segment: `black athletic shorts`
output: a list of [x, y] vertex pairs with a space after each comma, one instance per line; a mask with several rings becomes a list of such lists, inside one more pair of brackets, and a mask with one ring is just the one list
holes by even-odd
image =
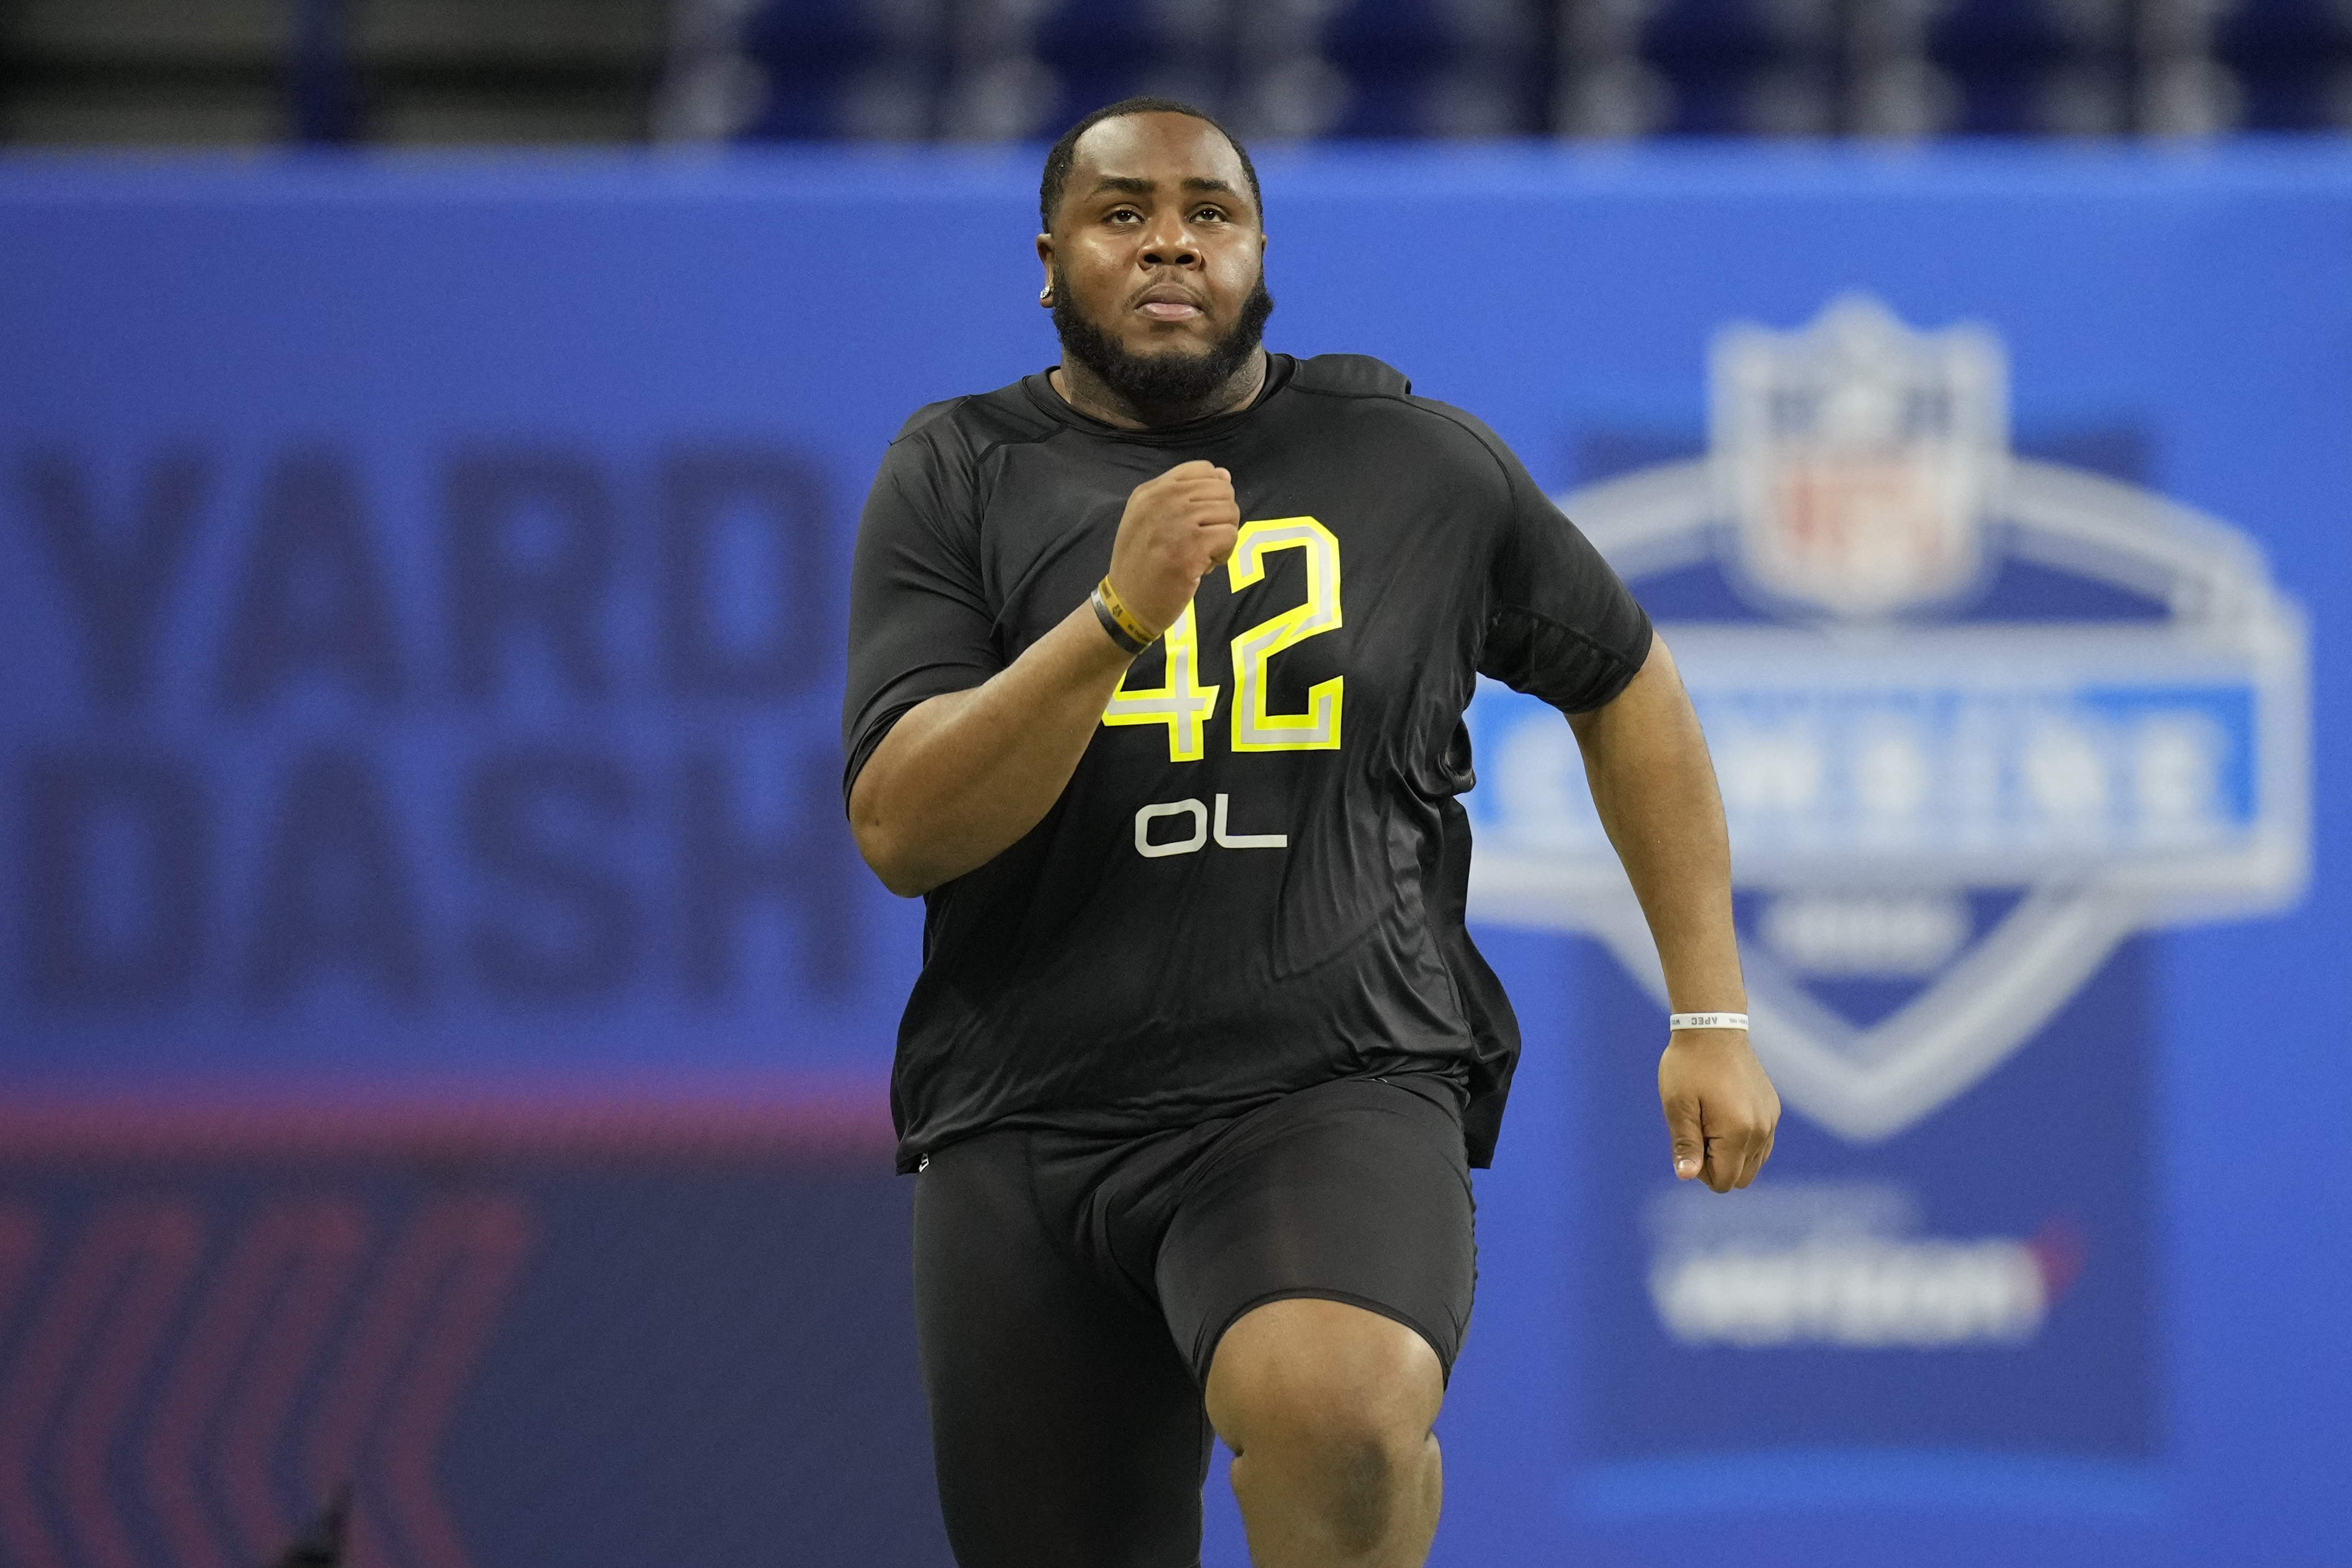
[[961, 1568], [1187, 1568], [1198, 1563], [1211, 1437], [1202, 1395], [1219, 1337], [1245, 1311], [1275, 1300], [1309, 1296], [1351, 1303], [1398, 1320], [1427, 1339], [1449, 1376], [1470, 1313], [1475, 1279], [1473, 1215], [1457, 1089], [1441, 1077], [1396, 1075], [1326, 1082], [1233, 1118], [1136, 1139], [1017, 1129], [991, 1131], [932, 1154], [917, 1179], [915, 1276], [919, 1329], [943, 1515]]

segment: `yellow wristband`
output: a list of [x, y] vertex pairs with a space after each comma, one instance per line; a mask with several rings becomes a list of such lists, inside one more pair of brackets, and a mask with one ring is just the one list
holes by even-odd
[[1113, 626], [1135, 645], [1129, 652], [1139, 652], [1159, 639], [1162, 632], [1147, 629], [1124, 603], [1106, 575], [1094, 591], [1093, 598], [1098, 615], [1105, 620], [1107, 630]]

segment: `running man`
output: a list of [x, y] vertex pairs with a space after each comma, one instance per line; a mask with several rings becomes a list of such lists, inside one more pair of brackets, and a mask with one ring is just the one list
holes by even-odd
[[903, 1169], [914, 1172], [918, 1322], [946, 1527], [961, 1568], [1180, 1568], [1197, 1563], [1212, 1427], [1236, 1454], [1231, 1476], [1259, 1568], [1421, 1564], [1434, 1533], [1442, 1483], [1433, 1421], [1470, 1314], [1475, 1269], [1470, 1168], [1489, 1163], [1519, 1041], [1514, 1015], [1465, 929], [1471, 759], [1462, 716], [1481, 673], [1559, 706], [1582, 748], [1596, 802], [1656, 937], [1675, 1019], [1658, 1071], [1675, 1174], [1721, 1191], [1747, 1185], [1771, 1149], [1779, 1100], [1747, 1045], [1722, 810], [1700, 732], [1666, 648], [1617, 577], [1488, 429], [1372, 359], [1268, 354], [1259, 185], [1244, 149], [1203, 113], [1162, 99], [1133, 99], [1089, 115], [1047, 156], [1037, 250], [1063, 354], [1057, 368], [915, 413], [886, 455], [861, 522], [854, 571], [845, 734], [848, 810], [861, 853], [892, 891], [928, 899], [923, 967], [903, 1018], [892, 1093]]

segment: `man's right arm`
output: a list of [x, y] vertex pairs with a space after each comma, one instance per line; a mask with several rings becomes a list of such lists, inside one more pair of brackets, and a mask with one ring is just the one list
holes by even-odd
[[[1035, 827], [1065, 789], [1131, 658], [1110, 637], [1085, 601], [1005, 668], [974, 689], [930, 697], [906, 713], [870, 755], [850, 791], [850, 823], [862, 856], [888, 889], [905, 897], [923, 894], [992, 860]], [[1172, 468], [1131, 493], [1114, 544], [1108, 577], [1129, 610], [1150, 628], [1163, 631], [1188, 605], [1202, 576], [1224, 560], [1234, 548], [1239, 519], [1229, 473], [1196, 460]]]

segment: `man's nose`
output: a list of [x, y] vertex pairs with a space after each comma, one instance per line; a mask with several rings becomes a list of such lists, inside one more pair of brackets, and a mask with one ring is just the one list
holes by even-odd
[[1146, 234], [1139, 260], [1143, 267], [1187, 267], [1199, 264], [1200, 251], [1195, 237], [1181, 216], [1169, 214], [1156, 218]]

